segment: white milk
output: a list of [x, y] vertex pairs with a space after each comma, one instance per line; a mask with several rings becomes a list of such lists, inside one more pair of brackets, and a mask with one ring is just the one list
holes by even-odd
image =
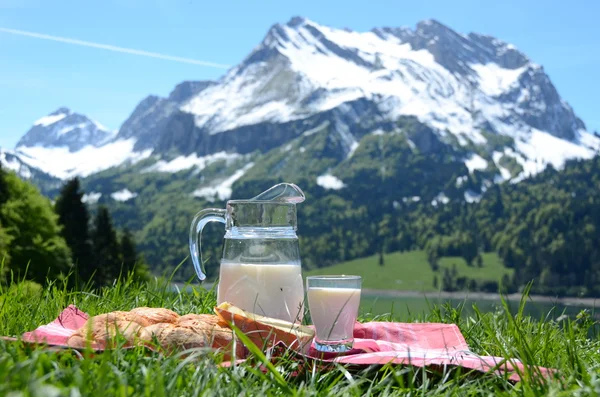
[[222, 262], [220, 268], [220, 277], [217, 295], [218, 304], [228, 302], [247, 311], [266, 316], [292, 322], [302, 319], [303, 312], [302, 307], [304, 296], [303, 280], [301, 274], [301, 267], [299, 263], [271, 264], [249, 264], [234, 262]]
[[344, 340], [352, 338], [354, 325], [357, 317], [360, 300], [361, 289], [351, 288], [316, 288], [310, 287], [307, 293], [310, 313], [316, 332], [316, 336], [318, 340], [325, 341]]

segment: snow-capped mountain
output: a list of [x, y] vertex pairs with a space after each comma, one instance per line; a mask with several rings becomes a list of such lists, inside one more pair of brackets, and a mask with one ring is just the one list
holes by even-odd
[[[362, 33], [330, 28], [302, 18], [294, 18], [286, 24], [273, 26], [263, 41], [240, 65], [229, 71], [219, 84], [204, 90], [181, 108], [194, 116], [196, 151], [202, 151], [207, 145], [201, 142], [222, 140], [214, 135], [265, 122], [282, 123], [310, 116], [358, 99], [373, 101], [388, 120], [392, 120], [401, 115], [413, 115], [442, 134], [452, 133], [461, 145], [484, 144], [487, 140], [480, 131], [509, 136], [515, 140], [515, 147], [499, 153], [514, 156], [527, 173], [537, 172], [540, 161], [560, 166], [563, 157], [586, 157], [592, 155], [600, 142], [585, 131], [585, 126], [565, 101], [561, 99], [542, 67], [532, 62], [513, 46], [491, 37], [475, 34], [464, 36], [435, 21], [425, 21], [418, 24], [415, 30], [384, 28]], [[182, 149], [174, 139], [171, 145]], [[178, 139], [189, 147], [190, 141]]]
[[132, 160], [137, 160], [147, 157], [150, 153], [146, 151], [138, 152], [134, 151], [135, 139], [116, 139], [116, 131], [111, 131], [97, 122], [85, 116], [74, 112], [67, 108], [63, 107], [34, 122], [33, 126], [18, 142], [15, 150], [12, 155], [31, 169], [37, 169], [59, 179], [65, 179], [76, 175], [85, 176], [123, 163]]
[[21, 178], [36, 184], [43, 194], [52, 195], [60, 186], [62, 182], [61, 180], [45, 172], [38, 168], [28, 165], [28, 162], [23, 160], [24, 156], [13, 151], [0, 148], [0, 164], [3, 169], [7, 169], [13, 171]]
[[[420, 150], [441, 147], [441, 142], [459, 148], [468, 171], [483, 170], [494, 164], [498, 171], [497, 180], [518, 179], [540, 171], [548, 162], [559, 168], [568, 157], [592, 157], [600, 147], [600, 139], [586, 132], [584, 124], [558, 93], [544, 70], [512, 45], [492, 37], [474, 33], [462, 35], [434, 20], [419, 22], [415, 28], [376, 28], [368, 32], [357, 32], [327, 27], [304, 18], [295, 17], [285, 24], [274, 24], [263, 40], [241, 63], [230, 70], [217, 82], [183, 82], [166, 99], [150, 95], [139, 104], [115, 136], [87, 118], [61, 109], [39, 120], [19, 143], [18, 152], [28, 156], [22, 161], [62, 178], [74, 175], [89, 175], [112, 166], [152, 158], [145, 171], [170, 172], [196, 167], [198, 172], [213, 161], [284, 147], [305, 148], [291, 143], [324, 135], [333, 142], [330, 148], [331, 161], [339, 163], [353, 154], [365, 135], [393, 132], [402, 117], [413, 116], [426, 127], [413, 129], [426, 132], [411, 135], [410, 142]], [[320, 181], [335, 178], [324, 168]], [[239, 169], [250, 170], [246, 163]], [[214, 189], [212, 185], [198, 187]]]
[[64, 147], [68, 148], [70, 152], [76, 152], [89, 145], [96, 147], [101, 146], [109, 141], [115, 134], [97, 122], [83, 115], [76, 113], [65, 107], [61, 107], [48, 115], [36, 121], [29, 131], [19, 140], [16, 147]]

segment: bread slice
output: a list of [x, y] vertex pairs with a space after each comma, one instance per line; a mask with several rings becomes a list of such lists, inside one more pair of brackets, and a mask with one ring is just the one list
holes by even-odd
[[313, 340], [315, 332], [312, 328], [298, 324], [282, 320], [267, 317], [245, 311], [227, 302], [225, 302], [215, 307], [215, 311], [222, 320], [229, 324], [233, 324], [249, 337], [250, 340], [260, 348], [268, 347], [280, 341], [290, 348], [297, 350], [302, 350]]
[[236, 340], [232, 331], [228, 326], [226, 322], [216, 315], [206, 314], [187, 314], [179, 318], [177, 322], [177, 326], [185, 326], [200, 330], [204, 330], [208, 332], [210, 339], [210, 345], [224, 354], [224, 359], [229, 360], [233, 355], [237, 358], [242, 358], [246, 356], [246, 350], [243, 344]]

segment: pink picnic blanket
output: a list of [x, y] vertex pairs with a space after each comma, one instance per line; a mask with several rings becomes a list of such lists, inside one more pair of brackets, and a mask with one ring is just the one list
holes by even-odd
[[[370, 322], [368, 323], [357, 323], [354, 330], [355, 343], [352, 351], [344, 355], [324, 355], [312, 349], [302, 355], [306, 358], [351, 365], [381, 365], [390, 363], [426, 367], [460, 367], [484, 373], [492, 372], [504, 376], [513, 381], [519, 381], [526, 368], [519, 360], [488, 356], [481, 356], [471, 352], [458, 327], [453, 324], [421, 323]], [[66, 346], [68, 337], [86, 322], [88, 315], [71, 304], [52, 322], [22, 335], [22, 341], [33, 343], [43, 343], [53, 346]], [[554, 371], [541, 367], [535, 367], [531, 372], [541, 377], [550, 376]]]

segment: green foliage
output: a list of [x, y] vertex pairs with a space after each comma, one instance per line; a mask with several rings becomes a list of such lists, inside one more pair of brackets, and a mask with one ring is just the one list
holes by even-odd
[[541, 293], [554, 293], [562, 295], [600, 295], [600, 247], [597, 243], [600, 239], [600, 201], [597, 193], [600, 188], [600, 157], [585, 161], [569, 161], [562, 172], [549, 168], [535, 177], [518, 184], [506, 186], [503, 190], [503, 202], [509, 205], [506, 220], [493, 236], [492, 242], [506, 265], [515, 268], [515, 280], [521, 285], [534, 278], [533, 292]]
[[6, 179], [6, 173], [3, 169], [1, 161], [0, 164], [0, 206], [1, 206], [7, 202], [9, 198], [9, 188], [8, 183]]
[[93, 250], [94, 261], [93, 262], [95, 274], [93, 278], [96, 285], [108, 285], [118, 278], [122, 270], [122, 262], [116, 232], [113, 227], [111, 218], [107, 208], [102, 206], [98, 210], [94, 222], [94, 226], [92, 234]]
[[77, 271], [78, 278], [84, 282], [89, 281], [94, 271], [92, 251], [89, 228], [89, 214], [86, 205], [81, 201], [84, 193], [80, 191], [80, 185], [78, 177], [66, 182], [62, 188], [55, 204], [55, 210], [58, 215], [59, 224], [62, 226], [61, 234], [72, 252], [72, 261]]
[[509, 276], [514, 270], [505, 268], [495, 253], [487, 253], [482, 255], [482, 268], [468, 266], [463, 258], [457, 257], [444, 257], [438, 259], [438, 268], [434, 271], [428, 264], [427, 254], [423, 251], [411, 251], [402, 253], [398, 252], [384, 254], [385, 267], [379, 265], [379, 254], [335, 264], [327, 267], [304, 271], [303, 275], [344, 274], [361, 275], [363, 288], [372, 289], [412, 291], [434, 291], [438, 289], [432, 285], [435, 277], [441, 283], [445, 269], [451, 271], [455, 267], [455, 277], [466, 277], [480, 285], [489, 282], [499, 283], [505, 274]]
[[[48, 279], [60, 278], [71, 271], [71, 254], [64, 239], [60, 235], [60, 229], [57, 222], [57, 217], [48, 199], [42, 196], [37, 189], [30, 184], [20, 180], [14, 173], [4, 173], [8, 196], [8, 200], [0, 206], [0, 217], [3, 231], [0, 236], [6, 249], [5, 266], [10, 270], [20, 278], [25, 278], [44, 284]], [[6, 258], [10, 258], [7, 267]]]
[[486, 146], [489, 152], [498, 151], [502, 152], [506, 148], [513, 148], [514, 150], [515, 143], [513, 138], [509, 136], [495, 133], [485, 130], [481, 130], [481, 134], [486, 140]]
[[[482, 144], [460, 139], [449, 133], [440, 138], [415, 118], [405, 117], [390, 125], [381, 126], [368, 117], [355, 121], [350, 132], [359, 139], [358, 147], [350, 147], [334, 118], [326, 116], [306, 122], [293, 123], [289, 142], [264, 153], [254, 153], [213, 163], [201, 170], [188, 169], [175, 173], [154, 172], [151, 167], [156, 159], [150, 158], [129, 167], [116, 167], [84, 179], [82, 183], [86, 191], [103, 193], [99, 204], [109, 206], [116, 227], [130, 229], [140, 251], [154, 274], [173, 269], [189, 255], [187, 239], [191, 219], [198, 210], [211, 207], [223, 208], [226, 204], [216, 196], [211, 201], [193, 194], [199, 188], [216, 186], [242, 167], [248, 171], [233, 184], [232, 199], [250, 198], [279, 182], [294, 182], [306, 192], [307, 200], [298, 206], [298, 228], [303, 266], [308, 270], [324, 268], [355, 259], [378, 255], [383, 258], [381, 270], [389, 268], [388, 253], [425, 250], [433, 271], [443, 271], [441, 264], [446, 256], [460, 257], [477, 272], [481, 253], [497, 252], [506, 267], [517, 270], [510, 289], [521, 288], [534, 278], [535, 293], [599, 295], [600, 255], [595, 247], [598, 240], [598, 159], [569, 163], [561, 173], [551, 169], [516, 184], [492, 184], [499, 166], [508, 169], [514, 177], [522, 168], [512, 156], [504, 155], [495, 165], [490, 154], [515, 145], [512, 139], [487, 131], [481, 132], [487, 143]], [[210, 279], [217, 277], [223, 234], [222, 225], [209, 225], [201, 241]], [[463, 162], [473, 152], [488, 160], [488, 169], [469, 172]], [[317, 185], [317, 177], [329, 173], [344, 182], [338, 191]], [[111, 194], [124, 188], [137, 193], [137, 197], [123, 203], [111, 199]], [[189, 259], [177, 276], [178, 280], [187, 280], [195, 276]], [[472, 277], [478, 288], [492, 289], [499, 277], [485, 281]], [[479, 202], [465, 202], [474, 194], [481, 195]]]
[[466, 263], [470, 266], [473, 264], [473, 260], [478, 257], [478, 248], [476, 240], [472, 233], [464, 231], [456, 231], [450, 236], [438, 236], [428, 241], [425, 248], [429, 258], [437, 258], [445, 256], [460, 256], [465, 259]]
[[514, 157], [504, 154], [498, 161], [498, 165], [499, 165], [507, 169], [510, 173], [511, 177], [515, 177], [519, 175], [523, 170], [522, 166]]
[[119, 244], [120, 254], [120, 260], [122, 264], [122, 273], [126, 275], [133, 274], [136, 279], [141, 280], [148, 280], [150, 276], [149, 270], [142, 258], [138, 255], [133, 236], [128, 229], [125, 229], [122, 234]]
[[138, 260], [137, 254], [133, 240], [133, 237], [127, 228], [121, 235], [120, 244], [121, 260], [123, 264], [123, 270], [127, 273], [133, 270], [135, 265]]
[[22, 281], [17, 283], [13, 283], [4, 291], [0, 287], [0, 308], [5, 304], [15, 304], [17, 301], [21, 304], [25, 304], [29, 301], [39, 301], [43, 293], [43, 287], [38, 283], [31, 281]]

